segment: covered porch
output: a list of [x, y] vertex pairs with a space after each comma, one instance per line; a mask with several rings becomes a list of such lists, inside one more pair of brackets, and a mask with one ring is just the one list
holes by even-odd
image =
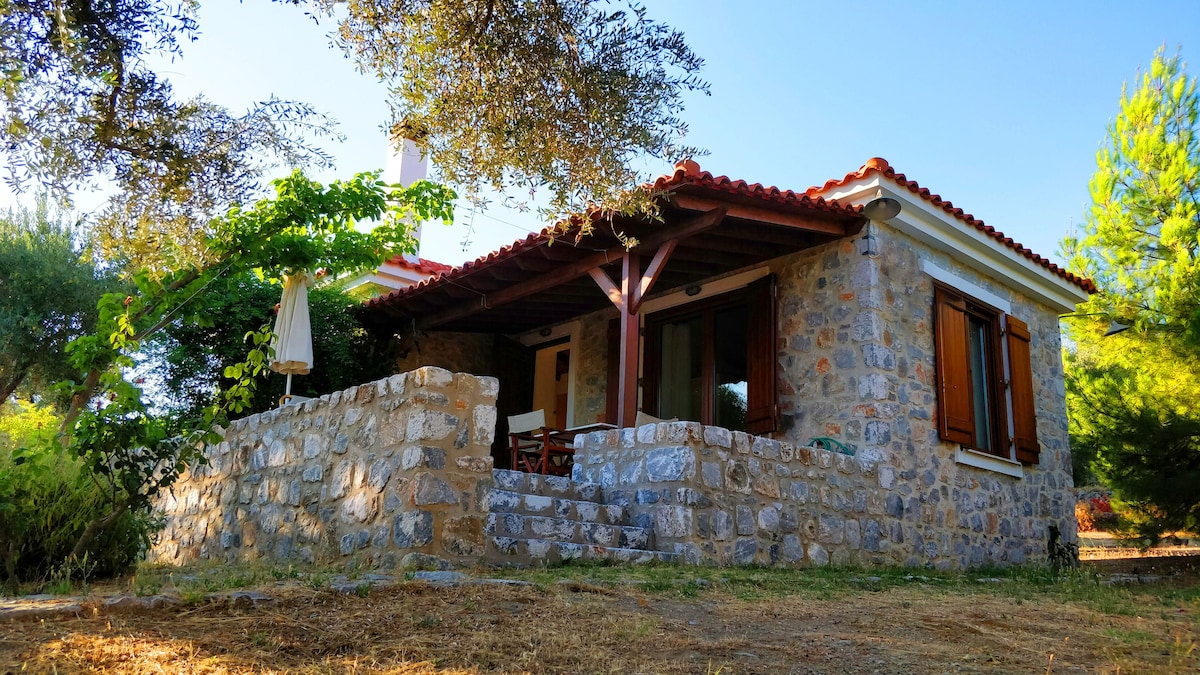
[[866, 222], [860, 208], [711, 175], [689, 160], [652, 185], [661, 193], [661, 220], [595, 217], [587, 234], [577, 225], [556, 234], [549, 229], [422, 283], [373, 300], [367, 305], [366, 322], [375, 330], [395, 336], [410, 352], [405, 368], [430, 364], [499, 378], [498, 423], [493, 455], [498, 466], [509, 466], [507, 416], [545, 409], [547, 425], [561, 430], [603, 422], [618, 427], [633, 427], [639, 411], [658, 417], [694, 421], [760, 435], [778, 430], [776, 315], [779, 300], [769, 261], [857, 234]]

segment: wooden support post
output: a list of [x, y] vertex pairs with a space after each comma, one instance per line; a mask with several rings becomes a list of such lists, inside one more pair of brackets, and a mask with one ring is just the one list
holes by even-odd
[[621, 294], [623, 307], [618, 306], [621, 311], [620, 362], [618, 412], [618, 427], [622, 428], [633, 427], [636, 418], [638, 389], [637, 384], [640, 329], [639, 315], [631, 310], [630, 300], [635, 292], [635, 286], [641, 282], [640, 257], [635, 252], [625, 252], [622, 263]]

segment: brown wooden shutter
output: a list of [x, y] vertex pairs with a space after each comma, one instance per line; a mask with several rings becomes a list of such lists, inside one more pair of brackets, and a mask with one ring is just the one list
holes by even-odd
[[968, 338], [968, 319], [965, 298], [959, 294], [939, 286], [935, 286], [935, 362], [937, 381], [939, 437], [944, 440], [970, 446], [975, 446], [975, 431], [974, 408], [972, 404]]
[[1009, 357], [1009, 379], [1012, 402], [1014, 435], [1013, 442], [1018, 460], [1025, 463], [1035, 464], [1039, 461], [1040, 447], [1037, 439], [1036, 420], [1036, 410], [1033, 389], [1030, 349], [1030, 335], [1027, 324], [1009, 314], [1006, 318], [1006, 338]]
[[776, 399], [776, 376], [778, 363], [776, 329], [776, 289], [774, 275], [770, 275], [749, 285], [747, 297], [748, 313], [747, 338], [747, 400], [746, 429], [748, 433], [758, 435], [769, 433], [777, 429], [778, 409]]
[[610, 424], [616, 424], [618, 416], [619, 394], [620, 356], [620, 318], [615, 318], [608, 321], [607, 336], [607, 367], [605, 409], [604, 421]]

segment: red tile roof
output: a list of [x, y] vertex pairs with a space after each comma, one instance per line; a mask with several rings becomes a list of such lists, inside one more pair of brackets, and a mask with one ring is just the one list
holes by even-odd
[[827, 200], [821, 195], [798, 193], [791, 190], [782, 190], [773, 186], [766, 187], [759, 183], [750, 184], [743, 180], [734, 180], [724, 176], [715, 177], [709, 172], [702, 170], [697, 162], [689, 159], [677, 163], [673, 174], [661, 176], [648, 186], [656, 190], [671, 190], [690, 185], [711, 189], [745, 197], [752, 197], [779, 204], [808, 206], [817, 210], [844, 214], [861, 215], [861, 207], [841, 204], [831, 200]]
[[[690, 186], [724, 192], [742, 197], [795, 207], [799, 206], [847, 216], [860, 216], [862, 208], [826, 200], [821, 196], [813, 197], [789, 190], [782, 191], [775, 187], [765, 187], [760, 184], [750, 184], [740, 180], [732, 180], [725, 176], [713, 177], [711, 173], [701, 170], [696, 161], [687, 160], [677, 163], [673, 174], [661, 176], [646, 187], [658, 190], [676, 190]], [[562, 228], [555, 224], [490, 253], [456, 267], [439, 270], [430, 278], [413, 285], [370, 300], [366, 303], [368, 307], [376, 307], [417, 293], [442, 280], [453, 280], [490, 265], [507, 259], [516, 254], [552, 240], [561, 242], [565, 239]], [[588, 217], [597, 218], [602, 214], [592, 212]], [[580, 217], [575, 215], [570, 222], [574, 225]]]
[[454, 267], [451, 265], [421, 258], [415, 263], [410, 261], [402, 255], [396, 255], [383, 263], [395, 265], [431, 275], [434, 275], [450, 271]]
[[820, 187], [810, 187], [804, 193], [811, 197], [820, 197], [822, 194], [877, 173], [894, 182], [959, 220], [994, 239], [998, 242], [1055, 274], [1073, 283], [1089, 293], [1097, 293], [1097, 288], [1092, 280], [1075, 275], [1037, 254], [960, 208], [955, 207], [952, 203], [899, 173], [883, 158], [876, 157], [870, 159], [856, 171], [848, 173], [841, 179], [831, 179]]
[[[1061, 268], [979, 220], [897, 172], [883, 158], [872, 158], [856, 172], [849, 173], [841, 179], [828, 180], [822, 187], [811, 187], [801, 193], [713, 175], [691, 159], [677, 163], [672, 174], [661, 176], [647, 186], [656, 190], [669, 191], [695, 187], [792, 207], [799, 206], [842, 215], [861, 215], [862, 207], [842, 204], [824, 197], [823, 193], [874, 173], [880, 173], [955, 217], [1061, 277], [1092, 293], [1097, 292], [1092, 280], [1079, 277]], [[420, 271], [430, 270], [431, 277], [413, 285], [370, 300], [367, 306], [379, 306], [417, 293], [434, 284], [462, 277], [554, 239], [563, 242], [563, 229], [556, 224], [490, 253], [456, 267], [421, 259]], [[414, 266], [398, 256], [391, 261], [407, 267]], [[600, 214], [589, 214], [594, 218]]]

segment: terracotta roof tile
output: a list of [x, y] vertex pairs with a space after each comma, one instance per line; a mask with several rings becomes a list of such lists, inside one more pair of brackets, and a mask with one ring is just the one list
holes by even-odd
[[451, 265], [422, 258], [418, 258], [418, 262], [414, 263], [410, 261], [402, 255], [396, 255], [383, 263], [395, 265], [408, 269], [433, 275], [446, 272], [454, 268]]
[[[699, 164], [692, 160], [677, 162], [674, 173], [661, 176], [646, 187], [664, 191], [691, 185], [759, 199], [789, 206], [806, 206], [820, 211], [856, 216], [861, 214], [861, 207], [840, 204], [819, 196], [813, 197], [789, 190], [782, 191], [775, 187], [765, 188], [760, 184], [749, 184], [741, 180], [733, 180], [725, 176], [713, 177], [711, 173], [701, 170]], [[453, 280], [507, 258], [526, 249], [532, 248], [552, 239], [563, 241], [562, 228], [556, 225], [547, 227], [520, 240], [457, 267], [444, 266], [428, 279], [368, 301], [367, 306], [376, 307], [420, 292], [424, 289], [444, 279]], [[574, 216], [569, 221], [576, 225], [582, 217]], [[589, 214], [594, 218], [600, 214]]]
[[1097, 293], [1097, 288], [1092, 280], [1078, 276], [1064, 269], [997, 230], [945, 199], [899, 173], [883, 158], [875, 157], [870, 159], [856, 171], [848, 173], [841, 179], [831, 179], [821, 186], [808, 188], [804, 193], [811, 197], [819, 197], [824, 193], [877, 173], [894, 182], [937, 207], [1053, 273], [1073, 283], [1089, 293]]
[[734, 180], [724, 175], [715, 177], [709, 172], [702, 170], [697, 162], [689, 159], [677, 163], [672, 174], [660, 176], [649, 187], [658, 190], [668, 190], [687, 185], [693, 185], [756, 198], [780, 204], [809, 206], [821, 211], [857, 215], [861, 213], [861, 207], [840, 204], [835, 201], [827, 200], [822, 196], [795, 192], [791, 190], [781, 190], [775, 186], [765, 187], [759, 183], [750, 184], [743, 180]]
[[[869, 160], [857, 171], [849, 173], [841, 179], [830, 180], [820, 187], [811, 187], [801, 193], [715, 175], [703, 170], [693, 159], [678, 162], [673, 173], [661, 176], [647, 187], [663, 191], [693, 186], [790, 206], [803, 206], [821, 211], [846, 215], [860, 215], [863, 207], [842, 204], [824, 197], [823, 193], [874, 173], [880, 173], [950, 214], [1061, 277], [1092, 293], [1097, 292], [1093, 281], [1076, 276], [1030, 250], [944, 199], [898, 173], [884, 159], [876, 157]], [[367, 306], [379, 306], [420, 292], [431, 285], [459, 278], [553, 239], [563, 240], [562, 228], [550, 225], [541, 231], [457, 267], [421, 260], [421, 270], [431, 269], [431, 277], [416, 284], [368, 301]], [[575, 215], [570, 222], [576, 225], [581, 218]], [[405, 260], [402, 265], [413, 266]]]

